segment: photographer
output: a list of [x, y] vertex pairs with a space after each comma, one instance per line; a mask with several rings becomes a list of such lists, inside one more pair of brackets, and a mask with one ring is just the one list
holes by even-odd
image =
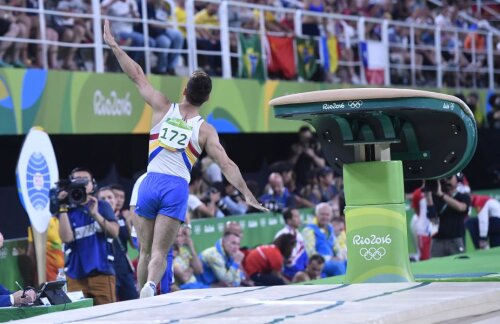
[[[244, 201], [239, 203], [232, 199], [233, 195], [238, 196], [239, 193], [231, 184], [222, 182], [213, 182], [208, 188], [204, 195], [200, 199], [192, 195], [191, 193], [188, 199], [188, 204], [189, 208], [196, 212], [198, 217], [212, 217], [221, 218], [226, 216], [243, 214], [247, 211], [248, 207]], [[200, 183], [202, 180], [200, 177]]]
[[470, 195], [458, 192], [457, 189], [459, 180], [456, 174], [452, 176], [438, 181], [427, 181], [424, 188], [427, 205], [427, 216], [431, 222], [435, 224], [439, 223], [439, 228], [432, 240], [431, 257], [438, 257], [452, 255], [464, 252], [464, 244], [465, 226], [464, 221], [468, 213], [471, 202]]
[[310, 171], [318, 168], [322, 168], [326, 165], [321, 150], [319, 143], [311, 130], [308, 126], [304, 126], [299, 129], [299, 141], [291, 146], [292, 151], [292, 155], [289, 161], [294, 165], [294, 169], [296, 176], [296, 183], [299, 190], [307, 184], [307, 176]]
[[224, 177], [224, 181], [219, 183], [214, 183], [213, 186], [217, 186], [221, 191], [221, 198], [217, 204], [219, 209], [226, 215], [224, 216], [241, 215], [246, 214], [249, 208], [240, 192], [230, 183]]
[[271, 211], [280, 213], [287, 208], [294, 207], [294, 200], [293, 196], [284, 185], [282, 176], [278, 173], [271, 173], [268, 180], [268, 184], [266, 185], [266, 189], [267, 194], [262, 195], [259, 200], [263, 205]]
[[488, 100], [492, 110], [487, 113], [487, 117], [488, 127], [494, 129], [500, 129], [500, 94], [493, 94]]
[[66, 259], [68, 291], [82, 291], [87, 298], [94, 298], [94, 305], [110, 303], [115, 301], [115, 277], [112, 263], [113, 257], [109, 242], [118, 236], [119, 227], [112, 208], [107, 202], [98, 200], [91, 194], [95, 191], [96, 187], [91, 171], [85, 168], [75, 168], [70, 175], [71, 184], [66, 187], [61, 188], [57, 196], [59, 203], [59, 212], [60, 226], [59, 231], [61, 238], [66, 244]]
[[[191, 175], [191, 179], [189, 185], [188, 207], [188, 211], [191, 219], [217, 217], [217, 208], [216, 203], [220, 198], [220, 193], [217, 191], [213, 192], [209, 190], [200, 200], [198, 194], [201, 190], [203, 184], [203, 180], [201, 171], [197, 168], [193, 168]], [[223, 214], [218, 216], [223, 217]]]

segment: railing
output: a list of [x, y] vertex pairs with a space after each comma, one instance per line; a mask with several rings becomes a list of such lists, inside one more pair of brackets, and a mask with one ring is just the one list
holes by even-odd
[[[361, 17], [257, 5], [239, 1], [196, 0], [196, 3], [219, 3], [218, 15], [220, 24], [216, 29], [220, 32], [221, 51], [208, 51], [197, 49], [196, 27], [215, 28], [212, 26], [196, 26], [192, 24], [184, 24], [174, 21], [159, 23], [167, 28], [182, 27], [186, 29], [186, 48], [177, 50], [149, 47], [148, 24], [160, 22], [150, 20], [143, 14], [141, 18], [123, 18], [101, 14], [101, 5], [99, 0], [92, 0], [90, 9], [92, 13], [72, 13], [46, 9], [42, 0], [37, 9], [32, 9], [0, 5], [0, 11], [37, 14], [40, 27], [40, 39], [12, 37], [0, 37], [0, 41], [34, 44], [42, 47], [42, 56], [41, 67], [48, 69], [48, 47], [53, 45], [65, 48], [75, 48], [86, 54], [87, 69], [100, 73], [106, 70], [105, 58], [109, 56], [108, 47], [102, 42], [102, 22], [105, 17], [112, 22], [130, 22], [142, 25], [145, 43], [143, 47], [123, 46], [124, 50], [131, 52], [139, 51], [144, 53], [144, 68], [147, 73], [151, 73], [154, 54], [176, 52], [184, 55], [185, 60], [184, 65], [189, 73], [198, 68], [198, 55], [222, 57], [222, 78], [230, 78], [238, 75], [231, 64], [231, 59], [239, 59], [242, 53], [239, 44], [231, 47], [231, 42], [241, 33], [260, 35], [262, 49], [266, 49], [266, 27], [264, 15], [268, 12], [278, 15], [293, 15], [295, 37], [309, 37], [302, 34], [302, 23], [305, 18], [313, 18], [326, 24], [335, 23], [345, 27], [352, 26], [353, 34], [341, 33], [336, 35], [339, 44], [345, 51], [339, 59], [339, 72], [345, 72], [352, 77], [359, 77], [362, 85], [367, 82], [359, 48], [360, 42], [372, 40], [382, 42], [388, 51], [388, 61], [385, 65], [384, 86], [394, 85], [447, 87], [481, 87], [494, 89], [496, 84], [500, 83], [500, 51], [493, 42], [500, 34], [497, 30], [489, 26], [483, 30], [477, 30], [476, 33], [485, 39], [486, 49], [476, 49], [476, 38], [472, 37], [471, 49], [465, 49], [463, 44], [470, 31], [451, 27], [443, 28], [436, 26]], [[94, 37], [92, 43], [72, 43], [48, 40], [46, 33], [47, 20], [54, 16], [73, 18], [80, 18], [90, 23]], [[229, 14], [235, 12], [249, 11], [257, 12], [257, 29], [229, 26]], [[195, 14], [195, 0], [187, 0], [185, 8], [188, 22], [193, 22]], [[321, 27], [321, 36], [312, 37], [321, 46], [320, 38], [328, 33]], [[393, 38], [394, 30], [405, 36], [397, 39]], [[374, 28], [380, 31], [375, 38], [369, 31]], [[146, 12], [146, 0], [141, 0], [142, 12]], [[424, 32], [431, 41], [421, 41]], [[321, 54], [318, 59], [320, 64], [324, 63], [324, 58]], [[267, 53], [263, 50], [262, 55], [265, 63]], [[172, 6], [172, 0], [165, 0]], [[352, 54], [348, 58], [346, 53]]]

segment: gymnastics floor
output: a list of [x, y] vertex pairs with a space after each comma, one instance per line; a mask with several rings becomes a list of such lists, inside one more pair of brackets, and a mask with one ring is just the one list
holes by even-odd
[[286, 286], [223, 288], [196, 290], [186, 290], [155, 297], [48, 314], [15, 322], [25, 323], [218, 323], [395, 323], [500, 323], [500, 282], [414, 282], [407, 283], [338, 284], [328, 285], [292, 285]]

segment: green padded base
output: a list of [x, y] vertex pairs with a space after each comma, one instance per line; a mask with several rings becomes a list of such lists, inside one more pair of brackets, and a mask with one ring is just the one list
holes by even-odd
[[346, 283], [387, 282], [410, 282], [415, 280], [410, 270], [407, 243], [406, 207], [404, 201], [404, 193], [401, 161], [385, 161], [383, 162], [367, 162], [344, 165], [344, 185], [346, 204], [345, 208], [348, 261], [346, 279]]
[[346, 204], [353, 206], [380, 204], [396, 204], [404, 202], [404, 185], [402, 167], [401, 161], [385, 161], [383, 162], [364, 162], [348, 164], [344, 165], [343, 174], [344, 172], [344, 188]]

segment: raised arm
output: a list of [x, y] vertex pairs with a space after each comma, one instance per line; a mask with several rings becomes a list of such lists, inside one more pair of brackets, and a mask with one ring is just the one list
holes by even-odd
[[111, 48], [119, 63], [121, 68], [134, 83], [138, 89], [141, 95], [152, 108], [154, 112], [163, 115], [167, 112], [170, 106], [170, 101], [162, 94], [158, 91], [154, 89], [150, 82], [147, 79], [140, 65], [130, 58], [119, 46], [111, 33], [109, 21], [105, 18], [103, 38], [107, 45]]
[[228, 157], [226, 152], [220, 143], [218, 135], [214, 128], [206, 122], [201, 126], [202, 143], [205, 143], [204, 147], [207, 153], [220, 167], [224, 175], [233, 186], [242, 193], [247, 203], [248, 204], [257, 209], [263, 211], [268, 211], [268, 209], [262, 206], [253, 195], [247, 186], [237, 165]]

